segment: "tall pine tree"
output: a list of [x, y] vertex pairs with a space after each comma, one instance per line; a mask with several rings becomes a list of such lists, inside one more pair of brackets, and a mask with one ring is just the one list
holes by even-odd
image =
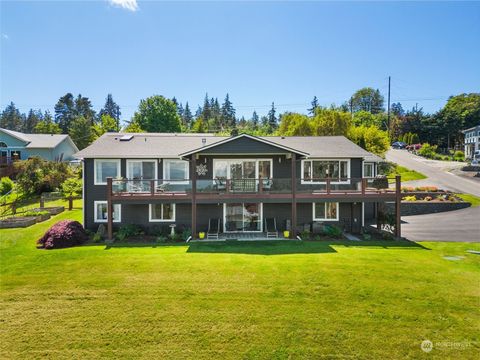
[[37, 125], [43, 118], [42, 112], [40, 110], [36, 110], [30, 109], [29, 113], [28, 114], [24, 123], [22, 131], [25, 133], [34, 133], [34, 130]]
[[277, 128], [278, 124], [277, 125], [276, 111], [275, 107], [274, 102], [272, 102], [272, 106], [267, 116], [268, 120], [268, 126], [270, 130], [272, 132]]
[[10, 130], [17, 131], [22, 131], [24, 120], [24, 114], [23, 116], [12, 101], [5, 109], [2, 113], [0, 119], [0, 127]]
[[76, 116], [76, 112], [74, 99], [73, 94], [69, 93], [61, 97], [56, 104], [54, 108], [55, 116], [55, 123], [58, 124], [63, 133], [67, 134], [71, 123]]
[[308, 109], [308, 111], [310, 115], [314, 115], [316, 110], [319, 106], [318, 100], [316, 96], [315, 95], [311, 103], [311, 108]]
[[193, 116], [190, 109], [188, 102], [186, 102], [186, 103], [183, 115], [184, 122], [187, 128], [190, 128], [192, 124], [193, 120]]
[[258, 115], [255, 110], [252, 115], [252, 120], [251, 118], [252, 126], [253, 130], [254, 130], [258, 129], [259, 119]]
[[227, 92], [223, 105], [222, 103], [221, 111], [222, 123], [226, 125], [225, 126], [229, 128], [233, 128], [236, 127], [235, 109], [234, 108], [232, 103], [229, 98], [229, 94]]
[[105, 103], [104, 107], [100, 110], [98, 116], [100, 121], [103, 115], [108, 115], [115, 120], [117, 124], [117, 128], [120, 128], [120, 119], [121, 113], [119, 105], [115, 103], [111, 94], [108, 94]]
[[80, 93], [75, 100], [75, 105], [76, 117], [81, 116], [90, 121], [90, 122], [92, 126], [95, 124], [96, 120], [96, 115], [94, 110], [93, 109], [91, 102], [88, 97], [83, 97]]

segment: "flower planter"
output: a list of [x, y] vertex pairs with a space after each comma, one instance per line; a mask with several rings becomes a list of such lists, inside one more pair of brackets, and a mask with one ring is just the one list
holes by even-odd
[[200, 232], [199, 234], [199, 238], [202, 239], [206, 238], [205, 237], [205, 233], [204, 232]]
[[283, 231], [283, 234], [284, 238], [289, 238], [290, 236], [290, 231], [286, 230], [287, 231]]
[[35, 217], [37, 223], [40, 222], [46, 221], [46, 220], [50, 219], [51, 215], [50, 213], [48, 214], [43, 214], [36, 216]]

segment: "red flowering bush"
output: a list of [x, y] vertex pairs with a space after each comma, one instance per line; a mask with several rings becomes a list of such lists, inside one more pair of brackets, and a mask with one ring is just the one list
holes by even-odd
[[37, 242], [40, 248], [48, 249], [69, 247], [81, 244], [88, 240], [88, 236], [83, 227], [79, 222], [70, 220], [63, 220], [53, 225]]

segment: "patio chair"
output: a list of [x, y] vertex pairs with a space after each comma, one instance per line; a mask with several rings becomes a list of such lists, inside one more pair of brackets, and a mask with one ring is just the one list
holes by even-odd
[[265, 221], [265, 229], [267, 236], [267, 238], [272, 237], [278, 238], [278, 232], [276, 224], [276, 219], [274, 218], [266, 218]]
[[269, 191], [270, 190], [271, 190], [273, 183], [272, 179], [268, 179], [268, 178], [266, 179], [262, 179], [262, 186], [263, 190]]
[[216, 218], [217, 219], [209, 219], [209, 224], [207, 234], [207, 239], [217, 239], [219, 238], [220, 226], [220, 219]]
[[169, 188], [170, 183], [166, 182], [167, 183], [158, 184], [160, 185], [156, 186], [156, 191], [159, 192], [163, 193], [168, 191], [168, 186]]
[[218, 191], [222, 191], [226, 190], [226, 179], [217, 177], [217, 178], [214, 179], [215, 185], [216, 190]]

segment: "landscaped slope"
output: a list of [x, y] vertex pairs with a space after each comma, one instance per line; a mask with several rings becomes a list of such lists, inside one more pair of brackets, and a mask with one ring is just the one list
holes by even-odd
[[[217, 245], [200, 244], [153, 247], [131, 247], [94, 245], [51, 251], [35, 249], [35, 241], [49, 225], [43, 223], [28, 229], [1, 231], [1, 328], [0, 357], [5, 358], [190, 358], [195, 359], [266, 358], [404, 358], [475, 358], [479, 350], [479, 256], [464, 252], [468, 249], [480, 250], [479, 244], [439, 243], [410, 244], [405, 242], [364, 243], [355, 242], [323, 243], [260, 243]], [[80, 211], [64, 213], [47, 222], [50, 224], [65, 218], [81, 219]], [[426, 339], [434, 341], [434, 349], [428, 354], [421, 352], [420, 343]], [[459, 342], [466, 348], [435, 347], [435, 342]], [[445, 255], [465, 257], [455, 261], [443, 259]]]

